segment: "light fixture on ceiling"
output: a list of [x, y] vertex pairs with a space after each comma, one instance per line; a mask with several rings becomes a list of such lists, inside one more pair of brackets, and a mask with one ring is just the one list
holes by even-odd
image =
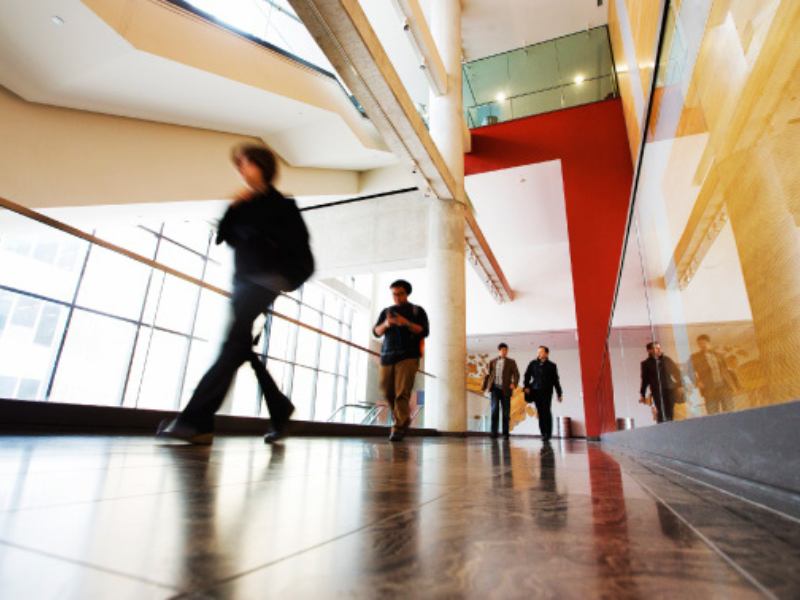
[[61, 26], [65, 23], [64, 19], [57, 15], [53, 15], [52, 17], [51, 15], [51, 22], [57, 26]]
[[574, 83], [578, 85], [582, 84], [585, 80], [585, 76], [581, 74], [578, 74], [574, 79]]
[[496, 101], [500, 103], [504, 102], [506, 100], [506, 96], [505, 93], [501, 92], [498, 92], [496, 96]]

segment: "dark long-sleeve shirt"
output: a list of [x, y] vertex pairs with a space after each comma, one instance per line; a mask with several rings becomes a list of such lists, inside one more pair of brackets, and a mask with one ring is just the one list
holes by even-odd
[[420, 341], [429, 335], [429, 324], [427, 315], [422, 307], [407, 302], [400, 305], [393, 305], [382, 310], [373, 329], [373, 334], [378, 326], [385, 321], [390, 310], [412, 322], [422, 327], [422, 331], [417, 335], [407, 327], [392, 325], [384, 333], [381, 351], [381, 365], [391, 365], [406, 359], [421, 357]]
[[270, 187], [269, 191], [230, 205], [218, 225], [216, 244], [225, 242], [233, 247], [236, 276], [257, 280], [260, 276], [270, 273], [280, 273], [287, 281], [287, 289], [293, 289], [307, 279], [314, 270], [314, 263], [309, 244], [309, 233], [294, 200], [285, 197], [274, 188]]

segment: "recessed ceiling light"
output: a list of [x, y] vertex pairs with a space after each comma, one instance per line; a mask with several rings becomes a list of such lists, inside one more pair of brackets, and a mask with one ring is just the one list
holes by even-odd
[[57, 15], [53, 15], [51, 18], [51, 22], [56, 25], [60, 26], [64, 24], [64, 19]]
[[582, 84], [585, 80], [585, 76], [581, 75], [577, 75], [574, 79], [575, 84], [579, 84], [578, 85]]
[[499, 92], [496, 96], [496, 100], [501, 103], [505, 101], [506, 100], [506, 96], [505, 93], [501, 92]]

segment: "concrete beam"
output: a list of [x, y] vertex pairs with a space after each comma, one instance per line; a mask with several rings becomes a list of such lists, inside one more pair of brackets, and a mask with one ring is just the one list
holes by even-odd
[[465, 240], [475, 258], [473, 265], [499, 301], [513, 300], [513, 293], [474, 217], [473, 211], [462, 189], [451, 174], [385, 51], [357, 0], [289, 0], [291, 5], [344, 81], [361, 104], [391, 150], [400, 158], [410, 161], [425, 193], [441, 199], [460, 201], [466, 203]]
[[448, 89], [447, 74], [442, 60], [418, 0], [393, 0], [398, 11], [404, 20], [403, 28], [420, 59], [420, 66], [424, 71], [433, 90], [440, 96], [446, 94]]

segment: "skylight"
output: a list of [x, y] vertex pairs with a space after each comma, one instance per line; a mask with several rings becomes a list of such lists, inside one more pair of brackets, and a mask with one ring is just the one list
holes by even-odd
[[300, 59], [336, 76], [335, 70], [290, 5], [287, 0], [184, 0], [189, 4], [232, 28], [260, 39]]

